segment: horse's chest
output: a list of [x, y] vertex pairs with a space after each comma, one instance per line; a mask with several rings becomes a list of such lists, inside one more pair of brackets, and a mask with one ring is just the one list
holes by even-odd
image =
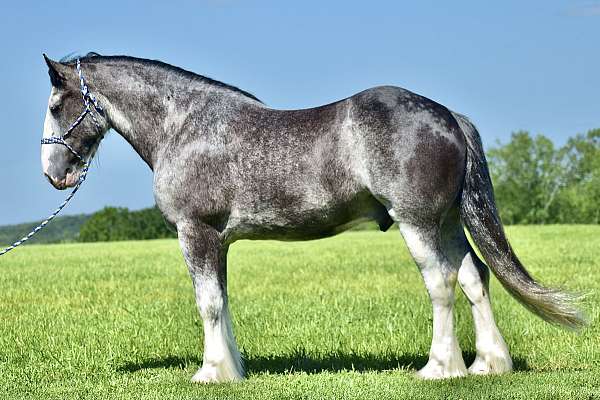
[[228, 180], [215, 174], [207, 174], [202, 170], [189, 166], [187, 170], [178, 172], [172, 169], [155, 172], [154, 181], [154, 196], [157, 205], [169, 222], [176, 224], [178, 221], [194, 219], [204, 219], [208, 221], [218, 223], [228, 211], [229, 207], [231, 190], [226, 184]]

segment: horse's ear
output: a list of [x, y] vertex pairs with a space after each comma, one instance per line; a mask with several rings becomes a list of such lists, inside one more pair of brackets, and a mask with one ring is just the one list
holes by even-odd
[[65, 66], [58, 62], [51, 60], [44, 52], [43, 56], [46, 63], [49, 69], [48, 72], [52, 85], [57, 88], [62, 86], [66, 80], [65, 73]]

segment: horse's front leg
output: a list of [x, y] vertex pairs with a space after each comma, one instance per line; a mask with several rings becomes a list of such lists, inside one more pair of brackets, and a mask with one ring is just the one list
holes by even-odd
[[242, 362], [233, 333], [228, 307], [226, 279], [227, 251], [227, 245], [223, 244], [217, 231], [207, 226], [195, 224], [178, 224], [178, 234], [180, 243], [193, 283], [198, 308], [203, 321], [204, 333], [204, 344], [203, 365], [193, 377], [192, 382], [224, 382], [241, 380], [244, 374]]

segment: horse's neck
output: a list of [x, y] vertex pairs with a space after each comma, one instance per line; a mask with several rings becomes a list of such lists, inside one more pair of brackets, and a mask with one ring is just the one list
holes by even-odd
[[150, 109], [146, 106], [157, 102], [144, 93], [135, 93], [126, 86], [121, 89], [111, 90], [104, 89], [98, 96], [102, 106], [112, 128], [124, 138], [135, 150], [148, 165], [152, 170], [157, 147], [160, 140], [160, 135], [155, 126], [152, 126], [152, 121], [160, 120], [163, 116], [160, 107], [155, 107]]
[[[172, 119], [174, 114], [187, 107], [186, 105], [178, 104], [174, 97], [167, 94], [185, 88], [173, 87], [168, 87], [163, 84], [154, 86], [147, 82], [141, 81], [133, 83], [129, 81], [123, 82], [104, 83], [104, 87], [100, 92], [104, 109], [112, 128], [124, 138], [136, 151], [145, 162], [152, 168], [161, 149], [169, 140], [171, 136], [179, 133], [175, 127], [169, 126], [168, 121]], [[195, 108], [202, 109], [202, 103], [208, 101], [209, 95], [202, 95], [202, 91], [199, 87], [198, 95], [194, 97]]]
[[128, 141], [145, 162], [152, 168], [165, 145], [167, 145], [173, 135], [188, 134], [183, 130], [189, 114], [197, 114], [191, 117], [196, 119], [193, 129], [202, 130], [201, 124], [208, 123], [209, 119], [199, 118], [200, 113], [208, 113], [214, 118], [225, 119], [229, 117], [228, 113], [222, 111], [231, 108], [225, 105], [249, 103], [259, 106], [259, 102], [242, 94], [207, 83], [169, 75], [165, 72], [147, 71], [138, 72], [122, 65], [120, 77], [115, 79], [115, 74], [107, 68], [103, 70], [99, 68], [96, 73], [99, 100], [101, 100], [112, 128]]

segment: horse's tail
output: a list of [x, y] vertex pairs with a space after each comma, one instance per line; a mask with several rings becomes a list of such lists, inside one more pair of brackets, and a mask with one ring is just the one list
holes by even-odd
[[516, 256], [505, 235], [495, 202], [491, 180], [480, 137], [476, 128], [465, 116], [453, 113], [464, 135], [467, 147], [466, 158], [466, 171], [463, 185], [460, 211], [462, 220], [468, 229], [476, 245], [482, 254], [486, 262], [507, 291], [528, 309], [546, 321], [574, 329], [584, 326], [585, 320], [575, 306], [580, 297], [557, 289], [544, 287], [533, 279]]

